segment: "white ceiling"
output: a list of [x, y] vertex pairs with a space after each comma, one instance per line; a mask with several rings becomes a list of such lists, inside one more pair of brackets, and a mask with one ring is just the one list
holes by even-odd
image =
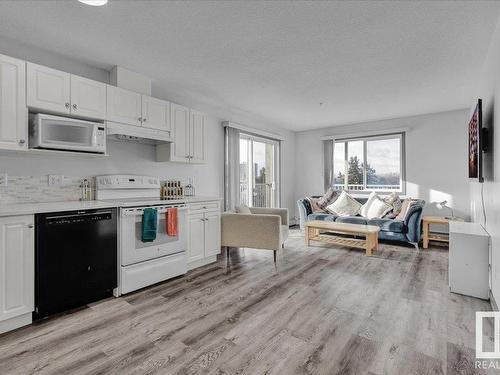
[[242, 116], [293, 130], [304, 130], [327, 126], [420, 114], [469, 107], [478, 71], [482, 66], [499, 13], [500, 2], [395, 2], [391, 1], [353, 2], [212, 2], [133, 1], [112, 0], [104, 7], [85, 6], [75, 0], [57, 1], [5, 1], [0, 1], [0, 36], [59, 53], [105, 69], [117, 64], [149, 76], [166, 98], [194, 106], [233, 121]]

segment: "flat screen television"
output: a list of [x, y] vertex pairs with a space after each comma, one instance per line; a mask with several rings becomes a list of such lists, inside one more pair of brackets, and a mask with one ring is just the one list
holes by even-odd
[[468, 178], [479, 182], [483, 182], [482, 167], [483, 169], [482, 163], [483, 143], [482, 118], [482, 103], [481, 99], [479, 99], [472, 113], [468, 126]]

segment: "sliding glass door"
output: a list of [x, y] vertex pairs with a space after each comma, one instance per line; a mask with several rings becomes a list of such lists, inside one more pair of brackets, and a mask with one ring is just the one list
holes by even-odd
[[277, 141], [241, 133], [240, 138], [240, 185], [239, 189], [240, 203], [253, 207], [278, 207], [280, 198], [279, 193], [279, 145]]

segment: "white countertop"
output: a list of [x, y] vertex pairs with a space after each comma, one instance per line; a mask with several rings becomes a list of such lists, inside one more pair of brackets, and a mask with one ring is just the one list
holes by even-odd
[[117, 207], [117, 205], [109, 202], [95, 201], [59, 201], [57, 202], [43, 202], [29, 203], [7, 204], [0, 204], [0, 216], [7, 216], [24, 215], [49, 212], [69, 211], [78, 210], [99, 209], [104, 208]]
[[[50, 212], [96, 209], [116, 207], [120, 207], [119, 202], [94, 200], [92, 201], [68, 201], [24, 203], [0, 204], [0, 217], [5, 216], [27, 215], [32, 214]], [[187, 203], [193, 203], [207, 201], [220, 201], [222, 198], [202, 196], [195, 196], [182, 198], [181, 200]]]
[[192, 203], [208, 201], [222, 201], [222, 198], [206, 196], [192, 196], [190, 197], [185, 197], [181, 199], [187, 203]]

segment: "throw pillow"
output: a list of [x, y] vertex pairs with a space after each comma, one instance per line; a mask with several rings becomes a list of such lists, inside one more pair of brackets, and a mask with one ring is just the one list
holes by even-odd
[[319, 198], [308, 198], [309, 201], [311, 205], [312, 212], [315, 213], [322, 213], [326, 212], [318, 205], [318, 202]]
[[367, 217], [367, 215], [369, 208], [371, 204], [378, 196], [376, 193], [377, 192], [371, 192], [367, 200], [363, 205], [360, 210], [360, 215], [364, 217]]
[[382, 199], [376, 195], [375, 196], [368, 208], [367, 212], [365, 216], [369, 219], [377, 218], [381, 218], [394, 208], [393, 207], [393, 206], [387, 203]]
[[401, 211], [402, 206], [402, 202], [398, 194], [394, 192], [384, 198], [384, 201], [389, 204], [393, 206], [393, 209], [386, 214], [385, 217], [391, 219], [393, 219], [397, 217], [397, 216]]
[[327, 191], [322, 197], [318, 199], [317, 204], [319, 208], [323, 210], [330, 204], [334, 202], [337, 198], [337, 193], [331, 186]]
[[252, 214], [252, 213], [247, 205], [241, 205], [239, 206], [235, 206], [235, 209], [236, 213], [245, 214]]
[[411, 198], [406, 198], [402, 203], [402, 207], [400, 212], [396, 217], [395, 219], [400, 220], [405, 220], [407, 214], [411, 207], [415, 202], [416, 201]]
[[363, 205], [357, 201], [350, 195], [343, 190], [339, 197], [332, 203], [326, 207], [327, 211], [336, 215], [341, 216], [353, 216], [357, 215]]

